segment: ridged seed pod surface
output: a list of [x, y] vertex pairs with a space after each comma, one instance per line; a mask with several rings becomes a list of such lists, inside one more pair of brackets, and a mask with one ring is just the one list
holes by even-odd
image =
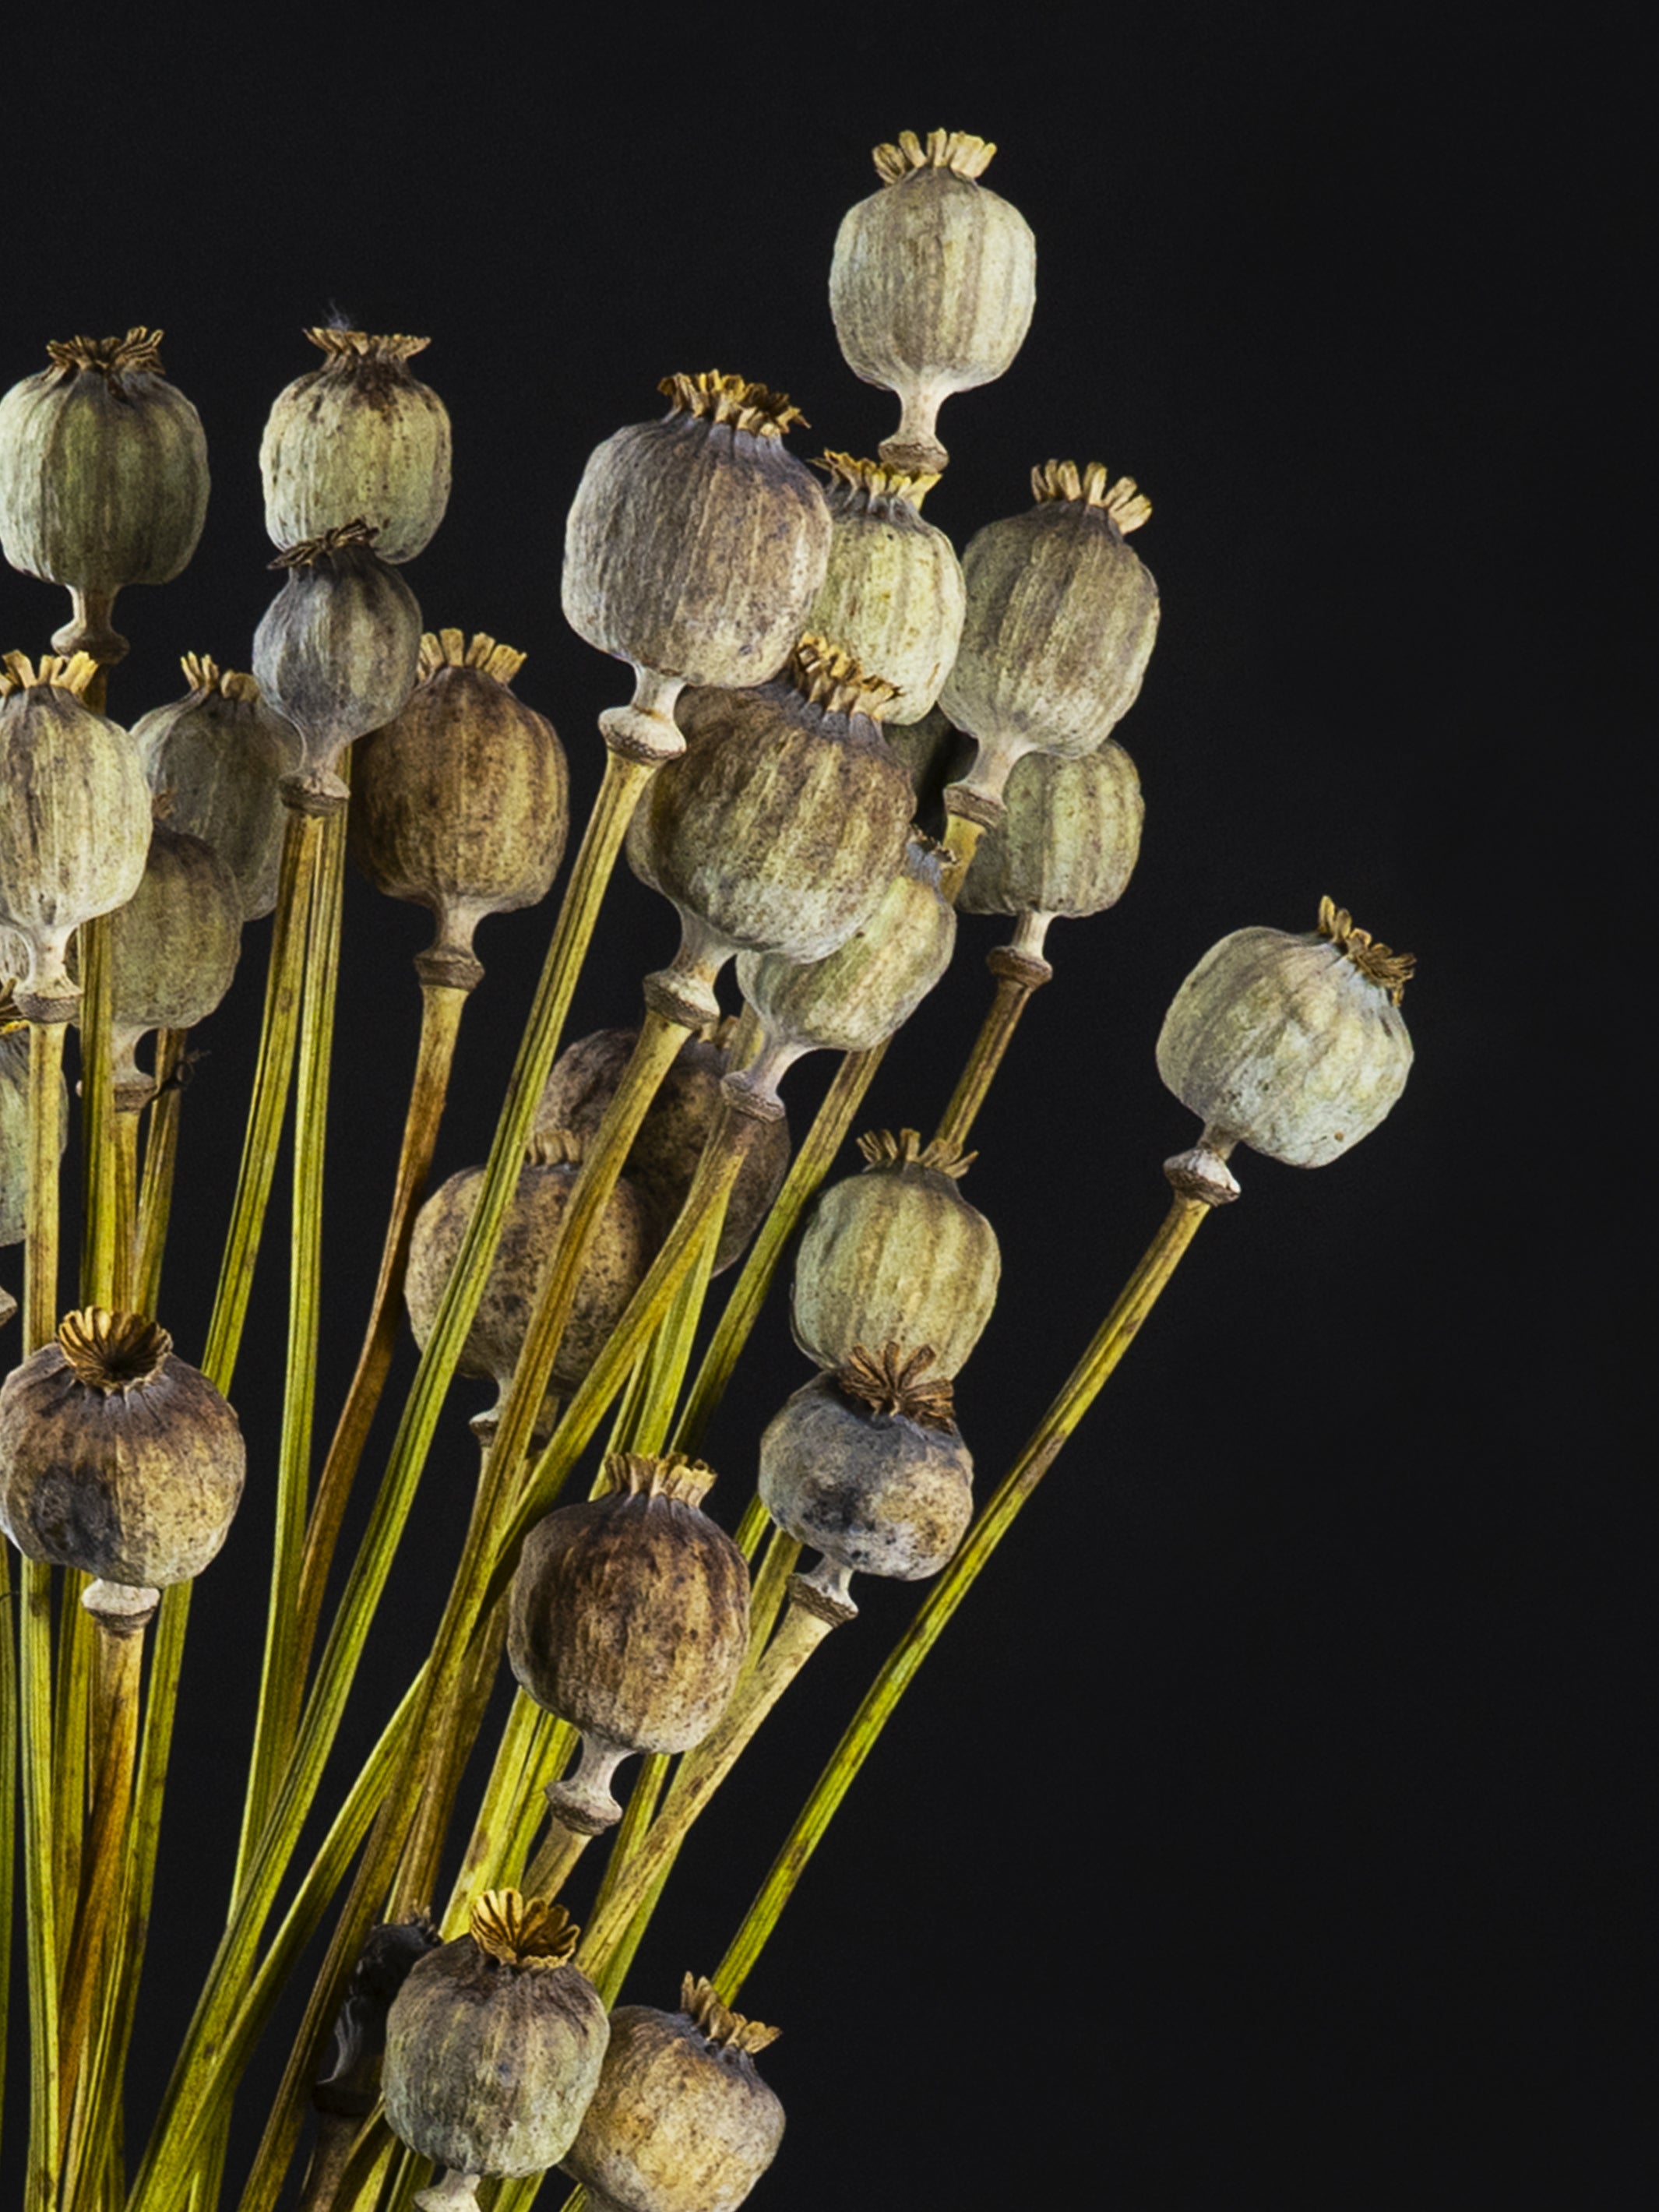
[[1029, 753], [1014, 764], [1004, 792], [1004, 816], [984, 832], [957, 896], [962, 910], [983, 914], [1085, 916], [1108, 909], [1123, 895], [1139, 856], [1144, 806], [1138, 773], [1126, 750], [1109, 738], [1097, 750], [1074, 761]]
[[913, 725], [931, 711], [956, 654], [965, 612], [965, 588], [960, 563], [948, 538], [921, 516], [916, 502], [937, 478], [896, 471], [840, 453], [828, 453], [820, 465], [830, 471], [828, 495], [833, 525], [826, 574], [805, 623], [805, 629], [830, 638], [897, 689], [885, 716], [887, 724]]
[[285, 817], [279, 788], [283, 778], [299, 769], [303, 749], [298, 731], [264, 701], [252, 674], [220, 669], [210, 658], [185, 654], [185, 673], [191, 688], [184, 699], [145, 714], [131, 731], [152, 793], [167, 800], [168, 825], [203, 839], [225, 861], [237, 884], [244, 921], [270, 913], [276, 903]]
[[119, 1059], [124, 1044], [155, 1028], [191, 1029], [216, 1009], [231, 985], [240, 949], [242, 906], [230, 872], [205, 842], [159, 821], [154, 824], [144, 872], [131, 899], [110, 919], [111, 1017]]
[[375, 530], [380, 558], [395, 565], [413, 559], [429, 542], [446, 512], [451, 478], [451, 424], [442, 400], [409, 371], [408, 362], [430, 343], [424, 338], [317, 327], [304, 333], [325, 356], [323, 365], [289, 384], [274, 404], [262, 437], [258, 462], [264, 489], [265, 526], [272, 543], [283, 549], [360, 518]]

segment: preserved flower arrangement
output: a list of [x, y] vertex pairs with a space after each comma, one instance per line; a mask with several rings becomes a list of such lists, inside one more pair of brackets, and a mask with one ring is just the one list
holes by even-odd
[[[896, 396], [901, 420], [878, 458], [827, 451], [817, 476], [785, 441], [805, 426], [787, 397], [739, 374], [672, 369], [661, 419], [618, 430], [589, 459], [568, 516], [561, 602], [572, 628], [631, 670], [631, 696], [601, 716], [603, 780], [563, 880], [571, 781], [563, 744], [514, 690], [524, 655], [486, 635], [426, 627], [417, 556], [441, 526], [452, 489], [444, 403], [408, 363], [427, 341], [332, 328], [307, 333], [324, 356], [275, 401], [258, 459], [278, 583], [250, 641], [214, 641], [252, 672], [186, 655], [184, 701], [112, 720], [115, 593], [189, 560], [209, 495], [201, 424], [161, 368], [161, 333], [52, 342], [49, 366], [0, 400], [0, 544], [13, 565], [67, 586], [73, 618], [41, 658], [9, 651], [0, 676], [0, 1222], [22, 1249], [21, 1340], [0, 1394], [0, 1522], [15, 1602], [1, 1691], [21, 1820], [3, 1878], [27, 1960], [29, 2212], [400, 2212], [537, 2203], [623, 2212], [732, 2212], [782, 2151], [783, 2108], [755, 2066], [774, 2035], [733, 2007], [811, 1854], [920, 1664], [1102, 1389], [1209, 1213], [1239, 1197], [1240, 1151], [1327, 1165], [1376, 1128], [1399, 1099], [1412, 1046], [1399, 1007], [1413, 963], [1302, 886], [1308, 933], [1242, 928], [1199, 959], [1156, 1045], [1197, 1139], [1166, 1162], [1170, 1210], [1007, 1469], [976, 1465], [956, 1389], [990, 1318], [1002, 1275], [994, 1226], [962, 1190], [977, 1117], [1034, 993], [1052, 977], [1046, 933], [1113, 907], [1140, 847], [1140, 780], [1122, 740], [1142, 681], [1155, 681], [1159, 592], [1130, 540], [1150, 502], [1097, 460], [1037, 459], [1032, 506], [981, 528], [960, 553], [919, 508], [949, 461], [937, 418], [1012, 363], [1031, 322], [1036, 248], [1029, 227], [982, 179], [996, 149], [941, 130], [876, 149], [878, 189], [846, 216], [829, 278], [848, 367]], [[234, 1412], [255, 1261], [291, 1101], [289, 1328], [257, 1726], [243, 1776], [240, 1843], [216, 1957], [147, 2131], [124, 2107], [193, 1577], [210, 1570], [245, 1486]], [[421, 1030], [372, 1308], [344, 1403], [317, 1404], [326, 1103], [347, 854], [377, 889], [428, 908]], [[684, 1981], [678, 2011], [628, 1988], [628, 1972], [684, 1840], [830, 1633], [856, 1621], [859, 1577], [926, 1589], [710, 1972]], [[260, 1049], [218, 1291], [196, 1364], [179, 1357], [166, 1313], [169, 1225], [189, 1145], [188, 1035], [232, 986], [240, 926], [274, 908]], [[557, 891], [540, 981], [486, 1159], [428, 1189], [464, 1017], [483, 975], [473, 933]], [[859, 1130], [873, 1074], [953, 956], [957, 910], [1010, 919], [988, 1006], [935, 1128]], [[574, 994], [611, 871], [623, 859], [673, 907], [680, 946], [615, 1029], [567, 1038]], [[779, 1409], [722, 1486], [745, 1499], [729, 1533], [706, 1510], [705, 1434], [769, 1292], [816, 1374], [781, 1382]], [[382, 1607], [421, 1577], [447, 1591], [429, 1652], [354, 1778], [333, 1759]], [[480, 1375], [499, 1395], [475, 1420], [477, 1486], [458, 1552], [438, 1565], [407, 1534], [453, 1378]], [[282, 1999], [302, 1973], [308, 1992], [250, 2162], [231, 2156], [231, 2112]], [[65, 1040], [76, 1032], [86, 1210], [77, 1285], [59, 1233]], [[827, 1094], [793, 1145], [783, 1091], [799, 1060], [836, 1055]], [[371, 1429], [406, 1328], [420, 1348], [391, 1441], [371, 1455]], [[481, 1788], [468, 1770], [506, 1668], [518, 1685]]]

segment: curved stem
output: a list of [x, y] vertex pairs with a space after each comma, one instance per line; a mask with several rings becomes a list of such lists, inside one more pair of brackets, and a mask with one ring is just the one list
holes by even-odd
[[1023, 1451], [977, 1519], [866, 1694], [789, 1833], [785, 1844], [713, 1978], [726, 2002], [732, 2002], [836, 1811], [905, 1690], [1012, 1522], [1097, 1395], [1148, 1315], [1210, 1208], [1203, 1200], [1177, 1194], [1146, 1253]]

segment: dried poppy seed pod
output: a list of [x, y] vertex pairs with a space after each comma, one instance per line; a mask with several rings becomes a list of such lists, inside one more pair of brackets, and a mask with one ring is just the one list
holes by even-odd
[[416, 556], [434, 536], [447, 508], [451, 476], [451, 424], [441, 399], [410, 374], [407, 362], [431, 343], [423, 337], [314, 327], [303, 334], [326, 356], [324, 365], [291, 382], [276, 398], [264, 428], [259, 454], [268, 536], [279, 549], [293, 546], [359, 517], [376, 531], [375, 549], [382, 561], [398, 565]]
[[424, 977], [472, 987], [482, 973], [472, 951], [473, 934], [483, 916], [532, 905], [547, 895], [562, 855], [568, 823], [568, 777], [563, 750], [551, 723], [514, 696], [510, 687], [526, 656], [479, 633], [469, 643], [458, 629], [422, 638], [417, 685], [397, 718], [357, 744], [348, 834], [353, 858], [378, 890], [424, 905], [436, 919], [435, 941], [417, 963]]
[[830, 513], [816, 482], [781, 442], [785, 430], [802, 417], [784, 396], [736, 376], [714, 372], [665, 378], [659, 387], [672, 403], [665, 418], [620, 430], [591, 455], [567, 521], [562, 587], [564, 617], [586, 641], [634, 665], [635, 700], [600, 716], [607, 743], [648, 760], [677, 758], [684, 748], [673, 708], [685, 684], [741, 686], [764, 682], [781, 666], [823, 576], [830, 534]]
[[151, 804], [137, 750], [128, 732], [85, 707], [82, 695], [97, 671], [91, 657], [79, 653], [66, 662], [49, 654], [36, 666], [20, 653], [10, 653], [0, 674], [0, 924], [9, 925], [27, 949], [27, 966], [15, 994], [20, 1012], [31, 1020], [61, 1022], [71, 1017], [79, 994], [64, 966], [70, 937], [81, 922], [119, 908], [133, 895], [143, 875], [150, 836]]
[[[27, 1233], [29, 1112], [28, 1100], [30, 1050], [27, 1024], [18, 1017], [9, 988], [0, 981], [0, 1246], [22, 1242]], [[60, 1074], [59, 1153], [66, 1146], [69, 1124], [67, 1088]], [[4, 957], [0, 953], [0, 978], [5, 975]]]
[[317, 2078], [311, 2091], [312, 2105], [322, 2112], [356, 2120], [369, 2115], [378, 2100], [388, 2012], [416, 1962], [440, 1946], [440, 1937], [430, 1919], [422, 1914], [408, 1922], [377, 1924], [372, 1929], [353, 1968], [335, 2019], [326, 2071]]
[[923, 520], [917, 509], [937, 475], [908, 472], [830, 451], [814, 465], [826, 470], [832, 527], [828, 568], [805, 625], [808, 631], [835, 639], [866, 668], [878, 671], [897, 689], [886, 716], [887, 724], [909, 725], [922, 719], [933, 707], [957, 653], [965, 611], [965, 586], [954, 549], [945, 534]]
[[876, 1355], [860, 1346], [836, 1372], [822, 1374], [793, 1395], [762, 1436], [758, 1492], [772, 1517], [793, 1536], [820, 1551], [823, 1558], [805, 1579], [811, 1587], [849, 1605], [848, 1580], [855, 1571], [903, 1580], [927, 1578], [940, 1571], [955, 1552], [971, 1516], [972, 1458], [951, 1417], [951, 1385], [945, 1378], [927, 1376], [933, 1348], [890, 1342]]
[[824, 1188], [815, 1203], [796, 1252], [791, 1301], [791, 1325], [797, 1345], [823, 1369], [839, 1369], [860, 1345], [884, 1344], [901, 1338], [919, 1339], [931, 1346], [936, 1375], [952, 1379], [969, 1357], [991, 1316], [1000, 1279], [1000, 1247], [991, 1224], [961, 1195], [959, 1183], [975, 1156], [933, 1143], [923, 1146], [916, 1130], [870, 1133], [859, 1140], [866, 1170]]
[[1221, 1163], [1237, 1143], [1289, 1164], [1312, 1168], [1334, 1160], [1378, 1125], [1402, 1092], [1413, 1054], [1399, 1003], [1415, 961], [1374, 940], [1328, 897], [1322, 899], [1316, 934], [1296, 935], [1266, 927], [1244, 928], [1218, 941], [1183, 981], [1166, 1016], [1156, 1050], [1163, 1081], [1206, 1124], [1199, 1151]]
[[614, 1453], [604, 1463], [605, 1494], [549, 1513], [526, 1536], [512, 1586], [507, 1650], [515, 1678], [539, 1705], [581, 1729], [582, 1759], [575, 1775], [548, 1787], [554, 1817], [575, 1833], [596, 1834], [621, 1816], [609, 1785], [618, 1762], [633, 1751], [682, 1752], [703, 1740], [729, 1702], [749, 1640], [749, 1574], [742, 1553], [699, 1506], [714, 1477], [706, 1465], [674, 1452], [662, 1456]]
[[299, 732], [304, 752], [294, 781], [300, 791], [330, 808], [344, 803], [345, 787], [337, 771], [340, 757], [353, 740], [392, 720], [406, 702], [416, 682], [422, 624], [420, 611], [409, 586], [374, 550], [374, 529], [357, 520], [289, 548], [270, 565], [286, 570], [285, 582], [258, 624], [253, 645], [253, 672], [264, 694]]
[[776, 2039], [779, 2031], [738, 2014], [722, 2003], [709, 1980], [685, 1975], [680, 2010], [675, 2014], [641, 2005], [618, 2006], [611, 2014], [611, 2036], [598, 2087], [561, 2167], [584, 2185], [595, 2212], [734, 2212], [775, 2158], [784, 2130], [783, 2106], [755, 2070], [754, 2056]]
[[738, 951], [774, 952], [799, 962], [823, 959], [871, 917], [903, 860], [913, 797], [908, 776], [884, 740], [878, 725], [893, 689], [822, 637], [800, 639], [791, 656], [787, 678], [751, 690], [696, 690], [683, 698], [678, 714], [687, 752], [654, 776], [630, 823], [626, 852], [635, 873], [672, 901], [681, 915], [682, 945], [669, 969], [647, 981], [685, 1009], [688, 1026], [720, 1018], [712, 985], [725, 963]]
[[1097, 750], [1078, 760], [1060, 760], [1046, 754], [1029, 754], [1014, 764], [1003, 794], [1005, 811], [978, 843], [957, 902], [964, 911], [1018, 916], [1023, 924], [1016, 943], [1029, 955], [1040, 959], [1048, 927], [1056, 916], [1081, 917], [1109, 909], [1123, 895], [1139, 856], [1144, 805], [1138, 774], [1128, 754], [1109, 738]]
[[163, 375], [158, 349], [162, 333], [138, 326], [121, 337], [96, 341], [82, 337], [47, 345], [52, 367], [14, 386], [0, 402], [0, 542], [12, 567], [70, 589], [73, 618], [52, 641], [60, 653], [88, 652], [100, 665], [118, 661], [129, 648], [110, 620], [115, 597], [128, 584], [164, 584], [187, 565], [201, 533], [209, 490], [205, 438], [196, 410]]
[[509, 1890], [487, 1893], [473, 1908], [469, 1933], [419, 1959], [406, 1978], [388, 2015], [384, 2071], [386, 2120], [402, 2142], [449, 2170], [446, 2177], [413, 2198], [423, 2212], [477, 2212], [476, 2183], [483, 2177], [524, 2178], [555, 2164], [567, 2151], [598, 2082], [609, 2033], [603, 2000], [571, 1963], [579, 1931], [560, 1906]]
[[934, 431], [939, 405], [951, 392], [982, 385], [1005, 374], [1027, 334], [1035, 300], [1035, 240], [1019, 212], [976, 181], [995, 152], [994, 146], [967, 134], [934, 131], [923, 144], [913, 131], [873, 150], [882, 189], [843, 217], [834, 251], [829, 294], [837, 337], [848, 365], [864, 381], [893, 391], [902, 401], [902, 418], [896, 437], [880, 447], [881, 459], [896, 468], [938, 472], [949, 459]]
[[284, 823], [279, 784], [300, 766], [303, 745], [297, 730], [264, 700], [252, 673], [222, 670], [210, 657], [186, 653], [181, 663], [190, 690], [185, 698], [148, 713], [134, 726], [132, 734], [153, 794], [168, 799], [168, 826], [203, 839], [228, 867], [237, 884], [243, 920], [254, 920], [272, 910], [276, 903]]
[[0, 1392], [0, 1525], [26, 1556], [99, 1577], [82, 1601], [93, 1612], [147, 1618], [160, 1589], [193, 1577], [216, 1555], [228, 1530], [243, 1487], [245, 1452], [236, 1414], [206, 1377], [173, 1354], [169, 1333], [145, 1317], [92, 1308], [66, 1316], [55, 1337], [11, 1373]]
[[[506, 1217], [495, 1259], [460, 1357], [459, 1372], [495, 1379], [503, 1396], [509, 1387], [549, 1255], [556, 1242], [580, 1159], [581, 1144], [568, 1132], [551, 1132], [533, 1139]], [[586, 1252], [574, 1302], [549, 1382], [550, 1397], [538, 1421], [540, 1434], [551, 1420], [553, 1395], [574, 1390], [586, 1374], [646, 1271], [649, 1259], [649, 1218], [643, 1201], [627, 1182], [619, 1179]], [[421, 1207], [412, 1235], [404, 1294], [416, 1342], [425, 1347], [483, 1182], [484, 1169], [476, 1166], [453, 1176]]]
[[948, 968], [955, 942], [956, 916], [942, 887], [943, 849], [915, 831], [907, 845], [903, 860], [882, 900], [863, 926], [823, 959], [804, 964], [772, 955], [743, 954], [737, 963], [740, 989], [763, 1024], [763, 1044], [741, 1079], [752, 1091], [775, 1098], [777, 1081], [796, 1060], [812, 1050], [870, 1051], [901, 1028]]
[[[685, 1040], [647, 1109], [622, 1171], [651, 1209], [655, 1242], [665, 1240], [686, 1199], [719, 1110], [722, 1080], [731, 1069], [730, 1046], [738, 1024], [733, 1017]], [[598, 1130], [631, 1058], [639, 1031], [605, 1030], [568, 1046], [555, 1064], [535, 1112], [534, 1133], [566, 1128], [587, 1139]], [[757, 1123], [727, 1204], [712, 1272], [719, 1273], [737, 1260], [775, 1198], [789, 1164], [790, 1143], [787, 1115]]]
[[1151, 514], [1151, 506], [1127, 477], [1111, 483], [1103, 464], [1050, 463], [1032, 471], [1036, 505], [1022, 514], [993, 523], [975, 534], [963, 557], [969, 605], [957, 657], [940, 693], [940, 703], [951, 721], [977, 741], [975, 765], [955, 788], [997, 803], [1014, 762], [1032, 750], [1073, 760], [1097, 749], [1134, 702], [1155, 641], [1158, 616], [1157, 586], [1125, 538]]
[[191, 1029], [215, 1011], [229, 988], [240, 950], [241, 909], [237, 888], [228, 869], [204, 842], [158, 819], [154, 824], [144, 872], [131, 900], [112, 915], [110, 925], [112, 1057], [118, 1107], [135, 1111], [149, 1102], [155, 1085], [136, 1066], [135, 1048], [155, 1028]]

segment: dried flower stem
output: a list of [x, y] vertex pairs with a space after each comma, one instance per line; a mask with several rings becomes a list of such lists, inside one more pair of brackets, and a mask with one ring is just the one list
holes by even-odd
[[167, 1029], [157, 1033], [154, 1060], [155, 1090], [149, 1104], [137, 1228], [132, 1310], [152, 1315], [158, 1305], [161, 1264], [169, 1217], [177, 1154], [183, 1074], [185, 1065], [187, 1031]]
[[450, 1894], [441, 1926], [447, 1938], [465, 1930], [472, 1904], [489, 1888], [505, 1886], [526, 1888], [522, 1876], [533, 1833], [544, 1816], [541, 1786], [562, 1774], [577, 1738], [574, 1727], [547, 1714], [520, 1689], [515, 1693], [459, 1873]]
[[80, 923], [76, 938], [82, 987], [79, 1009], [83, 1206], [80, 1287], [82, 1305], [122, 1306], [115, 1293], [120, 1230], [119, 1170], [115, 1151], [115, 1121], [111, 1042], [112, 974], [110, 916], [101, 915]]
[[987, 957], [996, 982], [993, 1002], [933, 1141], [963, 1149], [1031, 994], [1053, 975], [1048, 963], [999, 947]]
[[930, 1589], [909, 1628], [882, 1667], [804, 1807], [713, 1980], [727, 2002], [732, 2002], [841, 1802], [910, 1681], [999, 1543], [1101, 1390], [1151, 1310], [1210, 1208], [1205, 1201], [1177, 1194], [1152, 1244], [1020, 1455], [977, 1518], [952, 1560]]

